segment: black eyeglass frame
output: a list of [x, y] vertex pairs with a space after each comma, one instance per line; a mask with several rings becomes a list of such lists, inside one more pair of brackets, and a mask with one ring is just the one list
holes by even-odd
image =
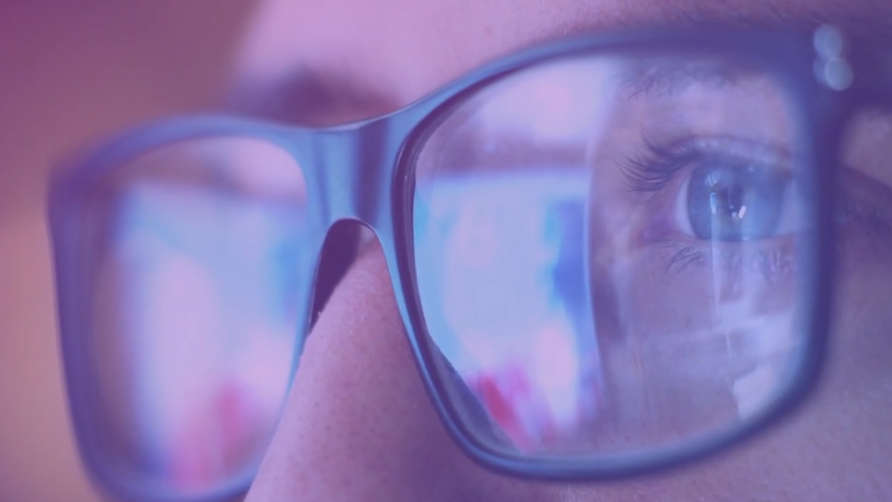
[[[169, 119], [127, 132], [52, 179], [49, 196], [49, 217], [56, 277], [60, 337], [72, 419], [82, 457], [93, 479], [114, 495], [133, 500], [187, 500], [175, 491], [160, 490], [135, 479], [127, 479], [99, 452], [96, 411], [99, 401], [91, 383], [95, 380], [85, 340], [90, 336], [90, 262], [80, 210], [89, 200], [93, 189], [116, 168], [157, 147], [189, 139], [230, 136], [261, 139], [282, 148], [295, 158], [306, 180], [311, 238], [307, 244], [318, 263], [300, 287], [308, 300], [300, 312], [293, 372], [309, 330], [318, 264], [328, 231], [339, 220], [359, 221], [374, 232], [383, 249], [401, 315], [422, 380], [447, 431], [471, 458], [488, 468], [516, 476], [556, 480], [591, 480], [635, 475], [695, 460], [756, 434], [793, 410], [815, 386], [826, 348], [831, 295], [833, 182], [845, 120], [859, 107], [892, 101], [892, 65], [877, 65], [873, 52], [852, 47], [855, 78], [850, 89], [836, 92], [814, 75], [826, 59], [815, 51], [812, 30], [760, 31], [718, 28], [714, 30], [634, 32], [576, 38], [538, 47], [495, 61], [399, 111], [380, 117], [342, 126], [317, 129], [222, 116], [199, 116]], [[444, 116], [477, 90], [522, 69], [563, 58], [602, 54], [619, 55], [640, 52], [664, 54], [715, 54], [757, 61], [789, 86], [802, 116], [814, 178], [816, 227], [805, 245], [814, 246], [814, 262], [808, 269], [808, 340], [800, 373], [794, 378], [784, 398], [738, 429], [651, 454], [616, 455], [586, 462], [556, 458], [548, 459], [510, 458], [477, 441], [448, 399], [442, 375], [435, 369], [441, 356], [426, 331], [414, 275], [412, 220], [414, 165], [422, 145]], [[245, 490], [254, 475], [250, 473], [202, 497], [188, 500], [221, 500]]]

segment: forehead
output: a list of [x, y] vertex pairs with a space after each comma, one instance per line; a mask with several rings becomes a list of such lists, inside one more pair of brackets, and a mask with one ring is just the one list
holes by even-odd
[[339, 0], [315, 1], [267, 0], [261, 4], [246, 34], [235, 67], [235, 91], [240, 107], [267, 114], [270, 108], [279, 108], [274, 114], [287, 119], [302, 112], [310, 122], [342, 122], [386, 112], [407, 104], [488, 60], [536, 43], [581, 33], [620, 29], [626, 27], [681, 25], [704, 22], [776, 24], [829, 22], [862, 25], [865, 20], [886, 31], [879, 23], [892, 20], [892, 3], [863, 0], [401, 0]]

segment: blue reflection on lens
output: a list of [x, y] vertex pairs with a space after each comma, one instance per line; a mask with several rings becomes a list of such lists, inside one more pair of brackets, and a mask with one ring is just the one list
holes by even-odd
[[497, 399], [490, 409], [510, 409], [511, 416], [492, 418], [502, 424], [515, 443], [536, 446], [548, 435], [594, 414], [600, 380], [598, 352], [587, 288], [586, 230], [585, 205], [589, 185], [585, 176], [543, 172], [477, 173], [473, 176], [438, 177], [418, 183], [415, 210], [415, 263], [422, 306], [429, 333], [451, 363], [470, 386], [484, 385], [488, 390], [480, 400]]
[[273, 420], [285, 391], [294, 342], [300, 263], [306, 260], [303, 241], [306, 230], [303, 215], [292, 204], [241, 197], [226, 193], [171, 186], [145, 184], [131, 190], [122, 204], [116, 236], [118, 259], [125, 263], [127, 287], [123, 294], [124, 334], [130, 350], [134, 385], [131, 396], [141, 440], [142, 464], [185, 487], [201, 487], [233, 474], [226, 469], [238, 469], [255, 461], [251, 452], [261, 452], [257, 437]]

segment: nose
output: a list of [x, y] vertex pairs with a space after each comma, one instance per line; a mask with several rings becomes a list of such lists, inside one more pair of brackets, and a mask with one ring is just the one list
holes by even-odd
[[246, 500], [250, 502], [273, 501], [380, 501], [545, 500], [544, 487], [494, 474], [477, 466], [460, 451], [439, 421], [419, 377], [398, 310], [381, 246], [375, 240], [366, 245], [332, 294], [308, 338], [277, 430]]

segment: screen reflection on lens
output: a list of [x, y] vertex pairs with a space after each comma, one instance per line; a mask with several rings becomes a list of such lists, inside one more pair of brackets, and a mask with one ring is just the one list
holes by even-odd
[[807, 232], [804, 192], [798, 186], [806, 170], [797, 111], [779, 79], [746, 62], [709, 56], [636, 54], [627, 56], [590, 56], [567, 59], [514, 73], [454, 104], [420, 151], [415, 170], [414, 237], [417, 286], [428, 334], [456, 373], [487, 417], [485, 426], [461, 416], [483, 445], [516, 455], [584, 458], [639, 452], [673, 446], [733, 429], [778, 400], [795, 369], [805, 336], [796, 327], [804, 310], [796, 301], [803, 250], [797, 244]]
[[167, 145], [125, 163], [96, 190], [86, 211], [95, 249], [91, 249], [93, 281], [90, 350], [92, 374], [89, 387], [95, 398], [97, 416], [91, 422], [104, 460], [124, 478], [133, 480], [150, 492], [176, 496], [205, 497], [254, 472], [273, 432], [285, 394], [296, 347], [301, 259], [306, 230], [306, 189], [300, 169], [287, 153], [266, 141], [227, 137], [198, 139]]

